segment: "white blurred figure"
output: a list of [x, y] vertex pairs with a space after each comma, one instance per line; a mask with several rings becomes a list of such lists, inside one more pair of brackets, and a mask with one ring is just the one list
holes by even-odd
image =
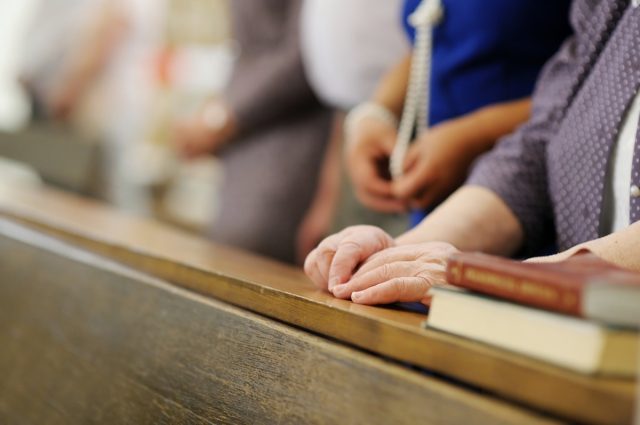
[[[151, 189], [165, 184], [173, 179], [174, 183], [169, 189], [169, 199], [162, 205], [177, 221], [196, 226], [202, 225], [204, 215], [210, 216], [213, 201], [211, 189], [205, 198], [191, 193], [202, 192], [198, 183], [204, 174], [208, 177], [219, 172], [211, 161], [188, 169], [176, 163], [175, 155], [168, 143], [170, 128], [178, 109], [189, 108], [190, 98], [218, 92], [228, 79], [232, 60], [229, 46], [222, 45], [212, 48], [213, 41], [218, 42], [228, 31], [222, 2], [189, 0], [102, 0], [102, 9], [97, 12], [99, 19], [91, 28], [89, 39], [97, 39], [97, 43], [88, 43], [84, 56], [93, 59], [80, 59], [76, 68], [84, 69], [101, 68], [102, 76], [100, 95], [107, 157], [107, 199], [120, 208], [143, 215], [151, 215], [156, 213]], [[189, 213], [181, 217], [180, 210], [186, 210], [185, 205], [193, 204], [193, 198], [199, 198]], [[72, 72], [69, 86], [79, 79]]]
[[87, 34], [91, 20], [102, 0], [32, 0], [32, 8], [28, 21], [28, 27], [23, 38], [20, 48], [22, 55], [20, 66], [20, 78], [29, 94], [33, 105], [33, 116], [37, 119], [54, 114], [52, 102], [57, 96], [57, 91], [65, 78], [67, 69], [70, 61], [76, 60], [78, 49], [82, 49], [85, 43], [82, 36]]
[[[24, 68], [26, 85], [31, 92], [37, 111], [41, 109], [43, 116], [57, 120], [73, 122], [76, 128], [86, 135], [91, 129], [103, 139], [105, 161], [103, 169], [104, 197], [119, 208], [142, 214], [150, 214], [150, 202], [147, 188], [135, 181], [136, 167], [132, 162], [137, 146], [144, 138], [149, 110], [152, 103], [155, 82], [153, 70], [155, 57], [163, 41], [165, 1], [161, 0], [49, 0], [41, 2], [33, 24], [33, 30], [27, 45], [31, 47]], [[55, 18], [49, 22], [49, 13]]]
[[163, 0], [103, 0], [107, 2], [118, 3], [124, 28], [123, 36], [116, 48], [106, 70], [104, 85], [106, 122], [105, 128], [106, 134], [108, 163], [112, 166], [108, 172], [108, 184], [107, 196], [110, 201], [122, 209], [149, 216], [152, 212], [151, 197], [148, 186], [150, 173], [145, 173], [140, 158], [144, 158], [145, 151], [157, 158], [155, 150], [145, 148], [147, 140], [149, 120], [155, 93], [154, 62], [164, 43], [164, 27], [167, 2]]
[[402, 0], [304, 0], [302, 15], [302, 36], [303, 56], [308, 77], [315, 91], [324, 102], [337, 109], [347, 111], [369, 98], [386, 72], [409, 52], [409, 45], [401, 25]]
[[370, 212], [359, 206], [348, 189], [340, 195], [341, 176], [340, 153], [342, 146], [342, 125], [343, 113], [370, 98], [384, 74], [407, 55], [410, 49], [401, 25], [402, 0], [305, 0], [302, 13], [302, 46], [305, 69], [311, 86], [322, 101], [337, 111], [333, 132], [322, 167], [320, 184], [312, 205], [298, 231], [297, 244], [297, 255], [299, 263], [330, 231], [332, 226], [342, 228], [354, 223], [365, 223], [381, 225], [393, 233], [395, 227], [404, 228], [404, 220], [396, 217], [384, 217]]
[[[90, 0], [26, 0], [17, 2], [4, 1], [0, 3], [0, 82], [0, 131], [15, 132], [25, 128], [32, 114], [32, 103], [30, 97], [43, 98], [49, 92], [67, 54], [72, 48], [74, 39], [71, 35], [82, 25]], [[16, 189], [38, 186], [43, 182], [33, 167], [5, 158], [0, 158], [0, 186], [4, 189]]]
[[[26, 0], [17, 2], [8, 1], [0, 2], [0, 50], [2, 54], [0, 58], [0, 130], [13, 131], [20, 129], [27, 123], [30, 112], [30, 106], [26, 94], [18, 82], [21, 65], [21, 60], [25, 52], [29, 52], [29, 59], [34, 62], [38, 57], [40, 61], [46, 61], [50, 59], [42, 49], [42, 39], [32, 43], [24, 43], [28, 35], [29, 24], [43, 1], [35, 0]], [[61, 32], [59, 28], [54, 28], [57, 22], [74, 19], [70, 16], [60, 17], [57, 21], [54, 13], [51, 20], [42, 29], [43, 34], [47, 32], [49, 40], [55, 40], [57, 35]], [[76, 0], [54, 0], [47, 3], [54, 9], [61, 4], [74, 2]]]
[[[229, 33], [225, 2], [217, 0], [33, 0], [36, 8], [25, 45], [22, 75], [33, 101], [37, 117], [68, 122], [73, 130], [88, 139], [101, 139], [103, 143], [102, 196], [119, 208], [143, 215], [151, 215], [155, 210], [150, 188], [165, 184], [177, 173], [178, 185], [190, 190], [171, 190], [171, 198], [182, 202], [168, 202], [176, 213], [185, 209], [185, 198], [198, 198], [200, 208], [189, 209], [189, 213], [202, 210], [210, 217], [211, 189], [205, 197], [188, 195], [201, 186], [192, 182], [219, 171], [210, 163], [186, 170], [176, 164], [175, 156], [167, 141], [176, 110], [189, 109], [190, 103], [199, 104], [203, 96], [219, 92], [226, 82], [231, 71], [232, 55], [230, 46], [221, 43]], [[194, 214], [190, 214], [186, 221], [194, 221]]]

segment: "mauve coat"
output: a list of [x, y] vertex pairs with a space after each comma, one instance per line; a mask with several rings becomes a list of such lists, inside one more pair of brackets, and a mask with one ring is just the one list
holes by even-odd
[[[527, 252], [535, 253], [554, 239], [560, 250], [599, 237], [608, 161], [627, 109], [637, 93], [640, 85], [640, 7], [635, 7], [630, 0], [575, 0], [572, 6], [571, 19], [575, 33], [545, 67], [536, 87], [532, 119], [513, 134], [503, 139], [495, 149], [480, 159], [468, 180], [468, 184], [486, 187], [500, 196], [519, 219], [525, 231]], [[631, 185], [640, 185], [640, 140], [637, 135]], [[630, 195], [631, 223], [640, 219], [640, 198]]]
[[229, 2], [232, 11], [234, 36], [239, 45], [240, 55], [230, 84], [224, 97], [235, 113], [240, 126], [240, 135], [221, 153], [225, 174], [221, 195], [221, 210], [213, 225], [211, 234], [214, 241], [242, 248], [288, 262], [293, 262], [296, 231], [313, 197], [330, 125], [330, 113], [319, 104], [305, 78], [301, 57], [299, 31], [299, 15], [301, 2], [297, 0], [234, 0]]

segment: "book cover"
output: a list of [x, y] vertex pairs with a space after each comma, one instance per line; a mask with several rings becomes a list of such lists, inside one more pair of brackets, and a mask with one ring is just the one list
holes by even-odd
[[449, 258], [446, 271], [447, 279], [450, 284], [492, 296], [539, 308], [574, 316], [591, 318], [619, 325], [640, 325], [640, 274], [623, 269], [605, 261], [590, 253], [581, 253], [561, 262], [553, 263], [526, 263], [479, 253], [456, 253]]

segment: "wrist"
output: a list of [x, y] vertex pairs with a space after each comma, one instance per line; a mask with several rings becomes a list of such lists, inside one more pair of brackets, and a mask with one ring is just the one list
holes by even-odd
[[365, 119], [374, 119], [396, 129], [398, 125], [398, 118], [387, 107], [375, 102], [364, 102], [352, 109], [347, 115], [344, 122], [344, 133], [347, 147], [354, 143], [356, 129], [360, 122]]
[[492, 124], [495, 124], [495, 118], [491, 112], [483, 109], [481, 109], [460, 118], [462, 126], [465, 130], [465, 135], [464, 139], [470, 142], [467, 148], [477, 154], [481, 153], [491, 148], [495, 142], [495, 138], [491, 131], [492, 127]]

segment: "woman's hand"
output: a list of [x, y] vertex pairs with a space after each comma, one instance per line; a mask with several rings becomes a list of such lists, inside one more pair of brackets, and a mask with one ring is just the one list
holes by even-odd
[[352, 136], [353, 140], [349, 141], [346, 148], [346, 167], [353, 184], [357, 198], [362, 204], [374, 210], [389, 213], [401, 212], [406, 210], [406, 203], [396, 198], [393, 193], [388, 168], [389, 159], [397, 138], [397, 130], [391, 125], [373, 117], [361, 119], [355, 127]]
[[342, 284], [350, 280], [360, 264], [379, 251], [395, 246], [395, 242], [393, 238], [381, 229], [373, 226], [360, 225], [347, 228], [340, 232], [324, 239], [317, 248], [312, 251], [306, 259], [304, 266], [305, 271], [317, 287], [331, 292], [336, 285]]
[[412, 207], [422, 209], [444, 199], [463, 183], [474, 160], [483, 153], [491, 149], [497, 140], [512, 132], [530, 117], [531, 101], [527, 98], [490, 105], [454, 119], [440, 123], [419, 136], [408, 152], [405, 175], [394, 183], [393, 192], [396, 197], [409, 203]]
[[478, 143], [474, 127], [470, 121], [463, 119], [458, 119], [442, 123], [421, 134], [409, 149], [405, 163], [406, 169], [405, 174], [395, 181], [393, 185], [393, 192], [396, 197], [410, 204], [414, 209], [425, 209], [444, 199], [462, 184], [466, 178], [470, 167], [474, 159], [485, 150], [485, 146]]
[[203, 106], [197, 114], [189, 119], [178, 123], [174, 136], [176, 149], [181, 156], [188, 159], [192, 159], [198, 157], [209, 154], [215, 154], [219, 150], [232, 138], [236, 131], [236, 121], [232, 112], [225, 104], [214, 100]]
[[371, 256], [360, 268], [347, 283], [337, 285], [333, 289], [334, 296], [345, 299], [351, 299], [354, 303], [371, 305], [398, 302], [420, 302], [428, 304], [429, 300], [428, 291], [433, 285], [446, 283], [445, 272], [447, 258], [458, 250], [450, 244], [442, 242], [430, 242], [420, 244], [399, 246], [387, 249]]

